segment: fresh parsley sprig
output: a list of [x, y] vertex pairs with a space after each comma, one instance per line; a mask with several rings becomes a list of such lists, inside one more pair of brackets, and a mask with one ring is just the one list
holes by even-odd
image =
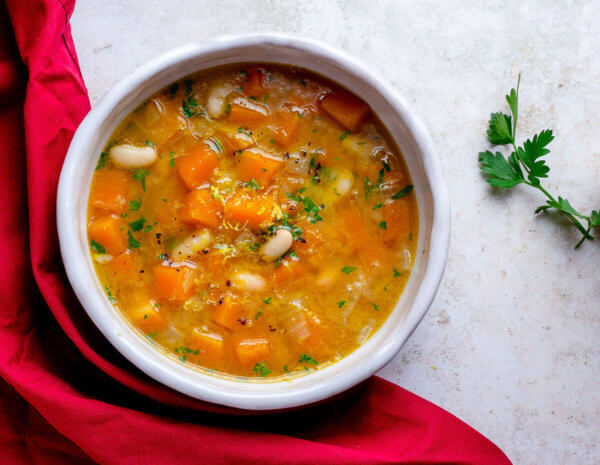
[[[550, 209], [555, 209], [567, 217], [577, 228], [582, 234], [582, 239], [575, 245], [576, 249], [586, 240], [594, 240], [590, 232], [593, 227], [600, 225], [600, 213], [594, 209], [588, 217], [577, 211], [566, 198], [559, 196], [555, 199], [541, 184], [541, 178], [548, 178], [549, 167], [543, 157], [551, 151], [547, 147], [554, 138], [553, 131], [549, 129], [543, 130], [531, 139], [527, 139], [521, 146], [517, 146], [516, 139], [520, 77], [519, 75], [516, 89], [512, 89], [506, 97], [511, 112], [511, 116], [500, 112], [491, 114], [487, 136], [492, 145], [512, 146], [512, 152], [507, 158], [500, 152], [493, 153], [489, 150], [478, 154], [482, 172], [487, 182], [493, 186], [501, 188], [510, 188], [520, 184], [525, 184], [538, 189], [547, 197], [546, 204], [539, 206], [535, 211], [535, 215]], [[586, 226], [579, 220], [585, 220]]]

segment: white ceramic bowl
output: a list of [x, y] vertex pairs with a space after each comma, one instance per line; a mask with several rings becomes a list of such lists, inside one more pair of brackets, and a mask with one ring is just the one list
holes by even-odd
[[[80, 125], [73, 139], [60, 176], [57, 200], [57, 220], [61, 251], [67, 274], [75, 292], [89, 316], [104, 335], [122, 354], [148, 375], [174, 389], [196, 398], [223, 405], [252, 410], [276, 410], [306, 405], [328, 398], [353, 386], [375, 373], [394, 357], [422, 319], [434, 299], [445, 268], [450, 234], [450, 211], [448, 193], [430, 136], [422, 123], [392, 87], [370, 71], [368, 66], [324, 44], [277, 34], [218, 37], [206, 42], [188, 45], [168, 52], [130, 74], [99, 100]], [[379, 330], [357, 350], [336, 363], [290, 381], [242, 380], [225, 379], [191, 369], [156, 350], [134, 331], [108, 300], [96, 276], [87, 244], [86, 213], [90, 183], [99, 154], [113, 130], [123, 118], [149, 96], [169, 84], [199, 70], [229, 63], [254, 62], [297, 65], [325, 76], [351, 90], [367, 102], [379, 117], [401, 149], [412, 177], [418, 202], [420, 229], [417, 254], [411, 276], [405, 290], [391, 315]]]

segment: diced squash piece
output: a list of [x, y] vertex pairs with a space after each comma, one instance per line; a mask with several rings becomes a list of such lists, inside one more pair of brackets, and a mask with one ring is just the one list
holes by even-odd
[[369, 111], [368, 105], [361, 100], [347, 92], [341, 91], [334, 91], [323, 98], [320, 103], [322, 109], [337, 121], [343, 126], [353, 132], [356, 132], [367, 115]]
[[220, 203], [213, 198], [209, 189], [198, 189], [188, 193], [185, 197], [185, 206], [181, 214], [181, 218], [184, 222], [202, 225], [215, 228], [219, 225], [222, 213], [222, 208]]
[[213, 172], [217, 167], [219, 163], [216, 153], [206, 144], [201, 144], [193, 149], [187, 156], [177, 158], [175, 162], [176, 168], [179, 175], [189, 189], [194, 189], [207, 182]]
[[125, 251], [127, 246], [126, 237], [124, 230], [124, 226], [121, 220], [114, 215], [113, 215], [94, 220], [93, 220], [89, 226], [89, 237], [104, 247], [110, 254], [117, 254]]
[[165, 318], [161, 313], [159, 308], [151, 301], [136, 306], [128, 308], [128, 313], [134, 325], [145, 333], [150, 333], [162, 330], [166, 328], [167, 322]]
[[358, 210], [354, 209], [347, 209], [339, 213], [341, 224], [339, 231], [344, 238], [348, 247], [352, 250], [356, 250], [366, 244], [370, 244], [372, 240], [371, 236], [368, 231], [362, 216]]
[[387, 244], [392, 244], [399, 239], [403, 239], [407, 240], [410, 232], [410, 212], [409, 205], [406, 199], [402, 199], [395, 200], [390, 200], [383, 205], [382, 211], [384, 220], [386, 223], [386, 229], [382, 231], [383, 241]]
[[120, 170], [109, 170], [103, 169], [97, 171], [90, 196], [92, 206], [106, 212], [115, 213], [121, 213], [127, 210], [130, 195], [134, 187], [134, 181], [131, 174]]
[[240, 323], [238, 320], [241, 318], [243, 310], [241, 306], [233, 299], [233, 297], [228, 295], [223, 297], [222, 303], [216, 305], [212, 312], [212, 319], [219, 325], [231, 330], [235, 329], [240, 327]]
[[282, 159], [269, 157], [266, 153], [257, 149], [250, 149], [242, 152], [239, 157], [238, 172], [240, 179], [245, 182], [255, 179], [261, 188], [269, 184], [283, 163]]
[[230, 221], [241, 224], [245, 224], [252, 228], [259, 228], [262, 224], [271, 221], [276, 209], [276, 204], [271, 198], [258, 195], [254, 195], [244, 191], [240, 191], [228, 199], [225, 205], [225, 217]]
[[273, 140], [282, 145], [287, 146], [293, 141], [297, 134], [300, 117], [298, 113], [286, 108], [284, 108], [272, 116], [269, 126]]
[[301, 263], [298, 260], [284, 259], [280, 265], [275, 270], [273, 277], [275, 283], [279, 286], [283, 286], [294, 282], [308, 274], [307, 268]]
[[156, 266], [154, 269], [154, 279], [155, 293], [158, 299], [166, 301], [182, 301], [187, 299], [193, 295], [195, 287], [195, 281], [196, 273], [194, 269], [184, 266], [175, 267], [167, 266]]
[[242, 87], [243, 93], [249, 97], [262, 97], [265, 93], [264, 78], [263, 74], [261, 70], [257, 68], [253, 68], [248, 74], [244, 83]]
[[202, 359], [207, 360], [212, 363], [215, 363], [222, 359], [224, 348], [224, 344], [223, 337], [216, 333], [206, 331], [200, 328], [195, 328], [191, 331], [190, 338], [190, 344], [191, 348], [200, 352]]
[[121, 282], [128, 284], [135, 282], [139, 277], [139, 273], [136, 267], [133, 255], [130, 251], [125, 251], [113, 257], [113, 258], [107, 265], [108, 268], [115, 278], [116, 278]]
[[263, 338], [249, 338], [247, 339], [243, 339], [237, 342], [234, 347], [237, 360], [242, 367], [250, 369], [254, 367], [256, 363], [263, 361], [269, 356], [269, 343], [267, 339]]
[[269, 112], [266, 106], [243, 98], [236, 98], [231, 102], [228, 114], [228, 122], [247, 128], [252, 128], [260, 125], [266, 120], [269, 115]]

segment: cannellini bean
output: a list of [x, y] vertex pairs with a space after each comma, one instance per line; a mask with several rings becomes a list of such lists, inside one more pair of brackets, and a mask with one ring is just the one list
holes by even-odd
[[201, 253], [201, 251], [207, 248], [212, 239], [211, 233], [207, 230], [199, 230], [190, 235], [175, 247], [172, 252], [172, 256], [174, 260], [182, 260], [186, 258], [190, 258]]
[[284, 254], [291, 248], [293, 241], [292, 233], [287, 229], [281, 228], [276, 230], [274, 234], [261, 248], [260, 253], [263, 260], [268, 261], [272, 261]]
[[223, 85], [218, 85], [212, 88], [209, 93], [207, 99], [207, 109], [208, 113], [211, 118], [218, 118], [222, 115], [224, 111], [225, 101], [225, 97], [233, 91], [233, 86], [229, 84], [221, 84]]
[[157, 160], [158, 155], [155, 147], [148, 146], [140, 147], [125, 144], [113, 146], [110, 150], [110, 155], [113, 162], [117, 165], [123, 168], [139, 168], [151, 165], [153, 163]]
[[348, 194], [351, 190], [354, 183], [354, 176], [352, 172], [347, 169], [343, 168], [336, 168], [335, 172], [337, 176], [336, 177], [332, 184], [335, 192], [336, 193], [343, 197]]
[[247, 272], [239, 272], [233, 275], [231, 280], [233, 286], [241, 289], [250, 291], [259, 290], [265, 287], [265, 279], [260, 275], [255, 273]]

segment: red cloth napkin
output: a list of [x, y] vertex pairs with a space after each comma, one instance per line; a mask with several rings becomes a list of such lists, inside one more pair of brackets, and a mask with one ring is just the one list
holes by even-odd
[[422, 464], [505, 465], [511, 463], [494, 444], [450, 414], [399, 387], [375, 377], [333, 401], [299, 411], [267, 415], [254, 415], [201, 402], [173, 391], [149, 379], [118, 354], [93, 327], [74, 296], [65, 276], [58, 248], [55, 220], [55, 197], [60, 168], [74, 131], [90, 107], [70, 34], [69, 19], [75, 2], [67, 0], [8, 0], [0, 6], [0, 182], [3, 191], [0, 197], [0, 298], [0, 463], [5, 464], [82, 464], [97, 463], [109, 465], [152, 464]]

